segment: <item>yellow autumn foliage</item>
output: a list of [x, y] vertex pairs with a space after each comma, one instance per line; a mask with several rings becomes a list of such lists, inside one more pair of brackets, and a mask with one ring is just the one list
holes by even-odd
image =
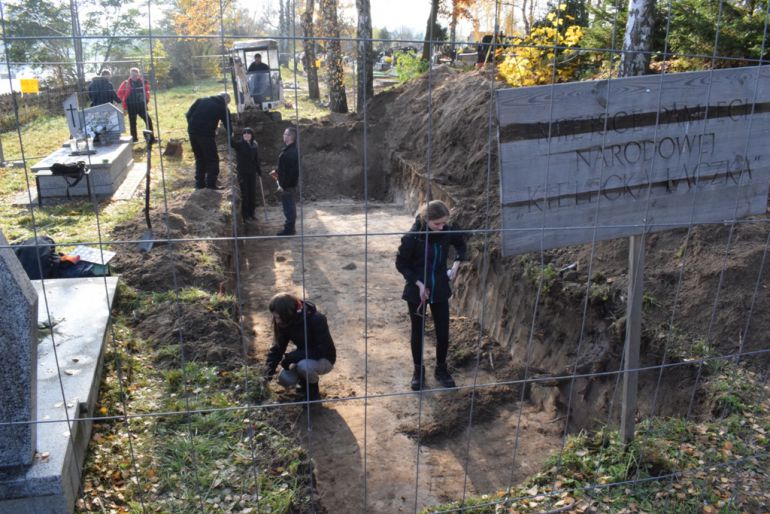
[[[499, 49], [497, 57], [503, 61], [498, 65], [498, 76], [510, 85], [515, 87], [541, 85], [565, 81], [572, 78], [579, 65], [577, 57], [578, 46], [584, 34], [583, 27], [575, 25], [564, 26], [575, 19], [571, 16], [553, 11], [546, 16], [549, 25], [534, 28], [528, 36], [515, 38], [507, 48]], [[561, 12], [564, 8], [564, 3], [558, 6]]]

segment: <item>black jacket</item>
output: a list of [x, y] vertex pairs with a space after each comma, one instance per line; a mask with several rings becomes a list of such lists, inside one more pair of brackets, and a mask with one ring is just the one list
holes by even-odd
[[[278, 327], [278, 332], [276, 340], [268, 353], [266, 365], [269, 376], [274, 373], [279, 363], [283, 360], [289, 342], [294, 343], [298, 348], [292, 354], [292, 363], [305, 358], [305, 353], [307, 349], [307, 357], [316, 360], [324, 358], [334, 365], [336, 358], [336, 349], [328, 327], [326, 317], [317, 311], [315, 304], [305, 301], [301, 310], [297, 314], [293, 323], [285, 327]], [[307, 330], [308, 340], [306, 349], [305, 340], [305, 317], [307, 321]]]
[[278, 180], [282, 188], [290, 188], [297, 187], [299, 179], [299, 168], [298, 155], [296, 143], [291, 143], [283, 148], [278, 159]]
[[[450, 245], [454, 247], [456, 252], [455, 260], [466, 260], [466, 245], [464, 235], [458, 232], [450, 233], [457, 230], [447, 224], [441, 232], [430, 232], [418, 216], [410, 231], [401, 238], [401, 242], [396, 259], [396, 269], [407, 279], [401, 298], [412, 303], [420, 303], [419, 287], [415, 284], [419, 279], [430, 291], [429, 303], [448, 301], [451, 295], [451, 290], [447, 274], [447, 259]], [[426, 246], [426, 236], [428, 240]]]
[[237, 163], [237, 173], [240, 175], [256, 174], [261, 176], [261, 170], [259, 162], [258, 149], [256, 142], [252, 140], [251, 144], [243, 140], [237, 141], [235, 139], [231, 139], [231, 146], [235, 151]]
[[220, 121], [226, 126], [230, 115], [224, 98], [220, 95], [196, 99], [187, 112], [186, 116], [188, 123], [188, 134], [196, 136], [215, 137], [217, 127]]
[[89, 85], [88, 92], [92, 107], [112, 102], [121, 103], [112, 85], [106, 77], [95, 77]]

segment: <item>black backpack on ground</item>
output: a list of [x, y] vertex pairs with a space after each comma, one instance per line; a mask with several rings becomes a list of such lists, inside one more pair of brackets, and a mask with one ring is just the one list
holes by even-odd
[[59, 277], [60, 258], [55, 249], [55, 244], [54, 240], [46, 236], [40, 236], [36, 238], [30, 238], [12, 246], [15, 253], [26, 273], [31, 280], [55, 278]]

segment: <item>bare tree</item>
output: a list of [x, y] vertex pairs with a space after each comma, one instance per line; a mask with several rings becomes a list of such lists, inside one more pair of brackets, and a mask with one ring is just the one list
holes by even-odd
[[340, 40], [340, 31], [337, 13], [337, 0], [320, 0], [320, 6], [322, 14], [322, 30], [324, 37], [328, 38], [327, 43], [327, 83], [329, 91], [330, 103], [329, 107], [332, 112], [347, 113], [348, 109], [344, 80], [344, 73]]
[[313, 20], [314, 14], [314, 0], [306, 0], [306, 9], [303, 14], [301, 20], [303, 32], [305, 37], [303, 41], [304, 52], [303, 61], [303, 65], [307, 78], [309, 99], [316, 100], [320, 99], [318, 79], [318, 71], [316, 65], [315, 43], [314, 36], [314, 24]]
[[361, 112], [366, 102], [373, 97], [373, 66], [374, 54], [372, 44], [372, 30], [370, 8], [370, 0], [356, 0], [356, 6], [358, 14], [357, 33], [357, 84], [356, 111]]
[[525, 35], [529, 35], [531, 30], [530, 19], [528, 13], [528, 3], [534, 3], [534, 0], [522, 0], [521, 9], [522, 15], [522, 19]]
[[437, 18], [439, 6], [439, 0], [431, 0], [431, 8], [426, 28], [422, 57], [423, 60], [430, 61], [432, 52], [432, 40]]

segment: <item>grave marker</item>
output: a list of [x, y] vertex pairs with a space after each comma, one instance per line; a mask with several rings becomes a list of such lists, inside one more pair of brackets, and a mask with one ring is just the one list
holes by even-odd
[[85, 124], [82, 113], [79, 107], [77, 94], [71, 94], [63, 103], [63, 107], [71, 138], [82, 137], [85, 133], [84, 128]]
[[123, 111], [111, 103], [107, 103], [84, 109], [83, 114], [86, 131], [90, 136], [94, 137], [94, 145], [109, 145], [119, 143], [121, 135], [125, 130]]
[[[0, 390], [4, 396], [0, 404], [0, 468], [27, 466], [32, 463], [36, 444], [36, 407], [38, 298], [32, 284], [1, 231], [0, 232], [0, 356]], [[15, 425], [2, 425], [10, 422], [23, 422]]]

